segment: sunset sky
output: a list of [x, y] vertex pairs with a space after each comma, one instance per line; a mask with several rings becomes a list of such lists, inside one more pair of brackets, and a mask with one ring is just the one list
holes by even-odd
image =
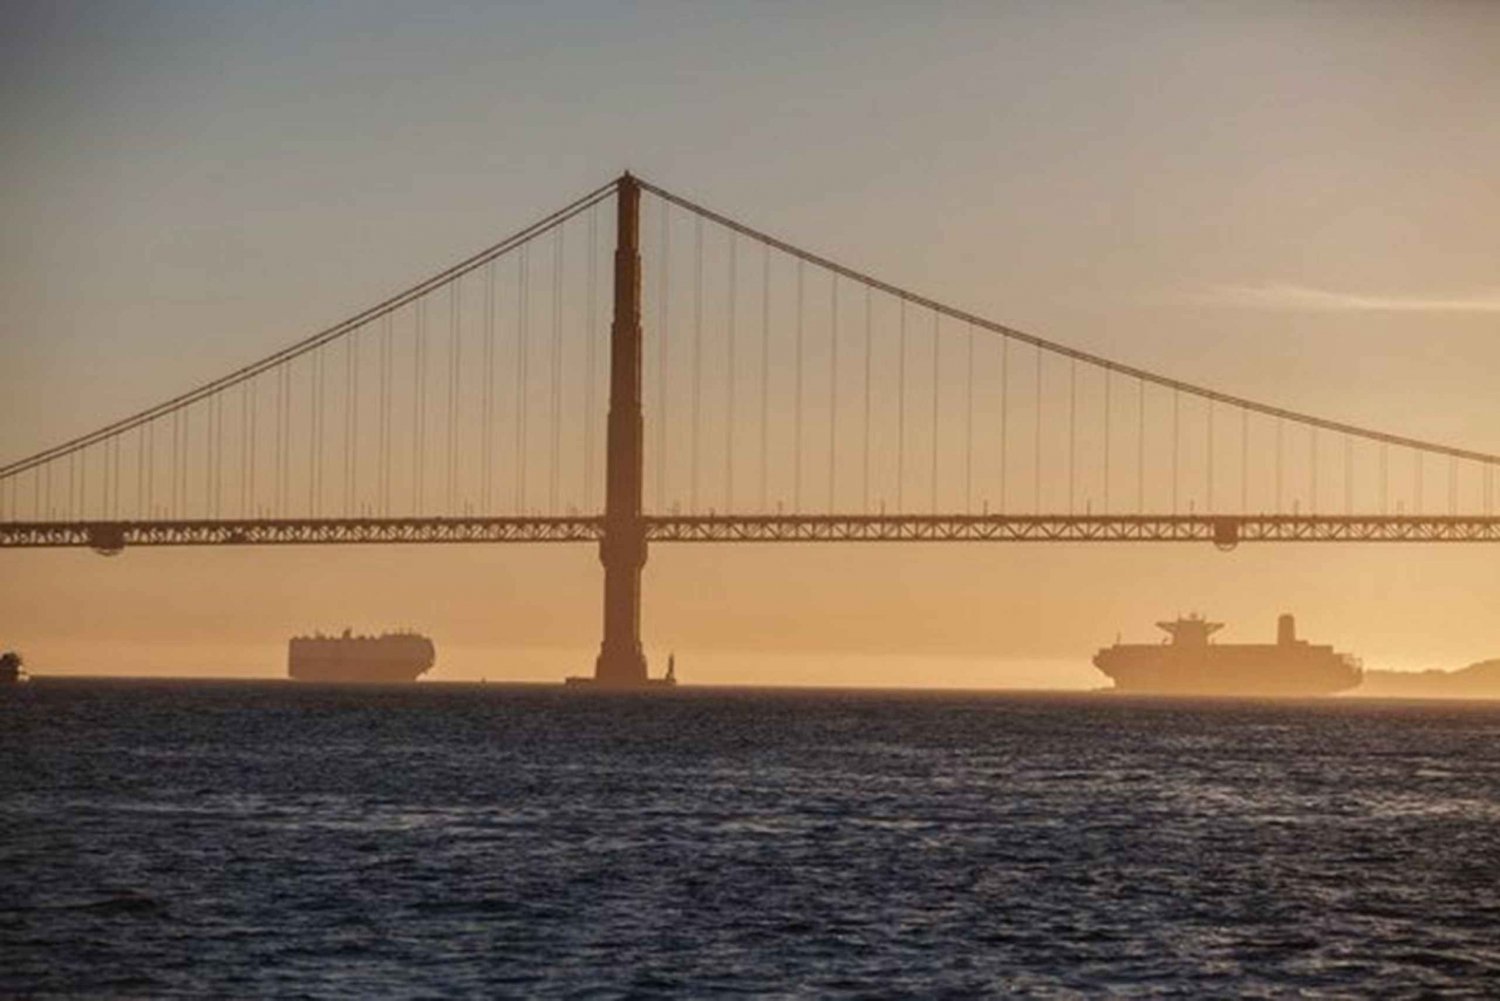
[[[280, 348], [491, 242], [627, 169], [781, 237], [944, 302], [1069, 345], [1253, 400], [1478, 451], [1500, 453], [1500, 115], [1500, 5], [1474, 2], [773, 4], [30, 2], [8, 4], [0, 67], [5, 152], [0, 164], [0, 465], [90, 430]], [[659, 547], [647, 567], [645, 634], [656, 671], [672, 649], [686, 682], [1091, 687], [1105, 683], [1087, 659], [1118, 635], [1146, 642], [1156, 620], [1195, 610], [1229, 623], [1226, 641], [1270, 641], [1278, 612], [1296, 612], [1303, 636], [1359, 655], [1373, 668], [1455, 667], [1500, 655], [1500, 552], [1480, 546], [1242, 546], [1231, 554], [1190, 546]], [[109, 561], [84, 551], [0, 551], [0, 647], [22, 649], [35, 673], [282, 674], [287, 636], [316, 629], [418, 627], [438, 642], [437, 679], [552, 679], [589, 670], [598, 643], [600, 574], [594, 546], [131, 550]]]

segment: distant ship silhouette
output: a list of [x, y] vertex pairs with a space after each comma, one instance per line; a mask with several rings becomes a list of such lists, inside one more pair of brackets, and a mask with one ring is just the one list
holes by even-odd
[[314, 682], [366, 683], [392, 683], [413, 682], [435, 663], [435, 647], [429, 638], [413, 632], [386, 633], [376, 637], [356, 636], [347, 628], [339, 637], [317, 635], [290, 639], [288, 653], [288, 672], [291, 679]]
[[1297, 638], [1293, 615], [1280, 615], [1276, 644], [1214, 644], [1209, 637], [1224, 626], [1195, 614], [1156, 624], [1170, 635], [1170, 641], [1159, 644], [1116, 644], [1098, 651], [1092, 663], [1115, 682], [1115, 691], [1166, 694], [1275, 696], [1322, 696], [1354, 688], [1362, 679], [1362, 667], [1355, 657], [1335, 652], [1331, 646], [1310, 644]]

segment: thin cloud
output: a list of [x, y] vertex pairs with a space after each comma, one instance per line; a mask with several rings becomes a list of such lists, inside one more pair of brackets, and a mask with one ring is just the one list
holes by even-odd
[[1285, 284], [1253, 286], [1230, 285], [1216, 287], [1195, 298], [1212, 304], [1261, 309], [1385, 312], [1445, 312], [1500, 313], [1500, 291], [1463, 298], [1437, 298], [1363, 295]]

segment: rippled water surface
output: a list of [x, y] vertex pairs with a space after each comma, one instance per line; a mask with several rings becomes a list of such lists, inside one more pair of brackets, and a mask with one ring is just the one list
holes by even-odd
[[45, 680], [0, 694], [0, 996], [755, 996], [966, 997], [985, 994], [1406, 995], [1500, 993], [1500, 707], [1353, 702], [1297, 704], [1126, 700], [1103, 697], [684, 691], [636, 697], [513, 687], [320, 688], [278, 683], [153, 683]]

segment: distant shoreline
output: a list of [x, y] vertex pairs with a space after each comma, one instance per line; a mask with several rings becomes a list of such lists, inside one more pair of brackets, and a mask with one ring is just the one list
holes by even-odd
[[1461, 669], [1449, 671], [1435, 669], [1419, 672], [1366, 670], [1361, 684], [1352, 694], [1368, 697], [1458, 698], [1500, 698], [1500, 658], [1476, 663]]
[[[1500, 700], [1500, 658], [1474, 664], [1462, 669], [1413, 672], [1366, 669], [1361, 685], [1349, 691], [1327, 696], [1292, 697], [1289, 701], [1313, 701], [1359, 699]], [[1147, 698], [1223, 699], [1246, 698], [1257, 701], [1270, 696], [1192, 695], [1176, 696], [1139, 692], [1122, 692], [1107, 686], [1091, 688], [944, 688], [867, 685], [830, 686], [826, 685], [685, 684], [680, 687], [694, 693], [826, 693], [830, 694], [975, 695]], [[30, 681], [44, 684], [78, 682], [130, 683], [273, 684], [309, 689], [343, 689], [376, 688], [386, 689], [482, 687], [500, 689], [565, 690], [561, 681], [527, 680], [428, 679], [406, 683], [313, 683], [281, 677], [248, 677], [197, 675], [57, 674], [30, 675]]]

